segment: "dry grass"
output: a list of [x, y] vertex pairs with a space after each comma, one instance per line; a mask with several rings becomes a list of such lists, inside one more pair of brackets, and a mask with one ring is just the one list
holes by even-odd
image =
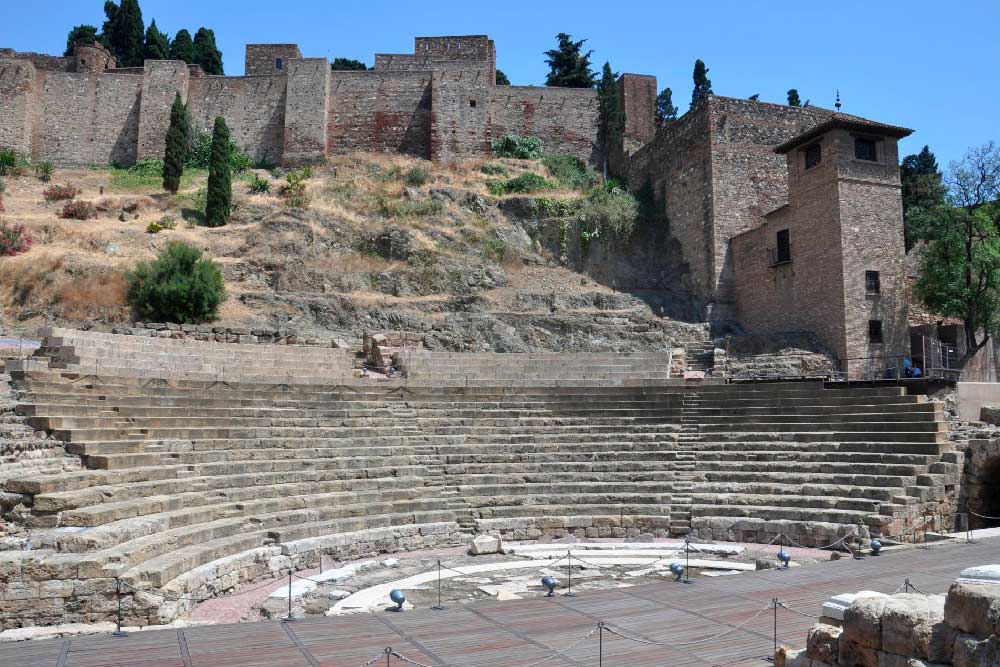
[[129, 285], [122, 273], [104, 273], [85, 277], [68, 282], [55, 292], [55, 305], [63, 318], [75, 320], [87, 320], [98, 319], [114, 322], [123, 322], [129, 319], [129, 310], [126, 299]]

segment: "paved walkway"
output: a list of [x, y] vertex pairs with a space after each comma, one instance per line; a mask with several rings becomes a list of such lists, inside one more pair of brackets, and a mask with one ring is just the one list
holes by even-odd
[[[553, 667], [597, 667], [601, 647], [603, 667], [762, 667], [773, 648], [775, 615], [769, 604], [774, 597], [806, 616], [781, 608], [777, 612], [777, 642], [799, 648], [821, 605], [830, 595], [867, 589], [893, 593], [907, 578], [921, 592], [943, 593], [964, 567], [1000, 562], [1000, 539], [994, 538], [971, 544], [961, 543], [898, 551], [858, 561], [844, 560], [784, 570], [700, 580], [691, 585], [668, 582], [564, 597], [463, 605], [443, 611], [419, 610], [396, 614], [365, 614], [304, 620], [286, 624], [271, 622], [208, 626], [134, 633], [125, 639], [101, 636], [0, 645], [0, 665], [27, 667], [361, 667], [390, 645], [397, 655], [381, 656], [377, 666], [407, 667], [400, 656], [430, 667], [525, 667], [542, 664]], [[602, 620], [608, 629], [585, 638]]]

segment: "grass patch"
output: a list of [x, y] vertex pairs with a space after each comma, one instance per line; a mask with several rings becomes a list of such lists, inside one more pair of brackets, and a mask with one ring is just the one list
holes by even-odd
[[[115, 192], [131, 192], [151, 190], [162, 190], [163, 180], [162, 172], [164, 164], [159, 160], [143, 160], [127, 168], [112, 168], [109, 181], [111, 190]], [[197, 180], [207, 176], [207, 170], [198, 168], [186, 168], [182, 176], [180, 185], [181, 189], [187, 189], [193, 186]]]
[[537, 192], [543, 190], [558, 189], [558, 184], [549, 180], [538, 174], [532, 172], [528, 172], [514, 178], [505, 180], [495, 180], [487, 182], [487, 186], [492, 195], [500, 196], [508, 194]]
[[590, 189], [597, 181], [597, 174], [580, 159], [575, 156], [567, 154], [547, 154], [542, 158], [542, 162], [551, 177], [557, 181], [564, 187], [581, 190]]
[[497, 163], [485, 163], [480, 166], [479, 171], [484, 174], [494, 176], [508, 176], [509, 170], [505, 165]]
[[383, 195], [378, 198], [379, 212], [384, 216], [390, 218], [418, 218], [438, 214], [443, 210], [443, 203], [436, 199], [429, 199], [418, 201], [409, 201], [394, 199]]

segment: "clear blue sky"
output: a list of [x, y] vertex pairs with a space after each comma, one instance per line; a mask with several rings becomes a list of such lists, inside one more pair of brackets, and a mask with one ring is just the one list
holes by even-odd
[[[553, 46], [555, 34], [562, 31], [587, 40], [597, 67], [608, 59], [616, 71], [655, 74], [660, 87], [670, 86], [682, 112], [690, 102], [692, 64], [697, 57], [706, 61], [716, 94], [745, 98], [757, 92], [764, 101], [784, 102], [786, 89], [796, 86], [803, 98], [830, 108], [839, 87], [844, 103], [844, 111], [914, 128], [917, 132], [902, 144], [903, 155], [929, 143], [943, 167], [973, 145], [1000, 138], [1000, 0], [926, 1], [882, 0], [823, 2], [746, 0], [686, 2], [590, 2], [446, 0], [420, 3], [382, 0], [140, 0], [146, 22], [153, 18], [171, 36], [183, 26], [193, 32], [202, 25], [215, 29], [228, 74], [242, 74], [245, 42], [297, 42], [306, 56], [353, 57], [372, 64], [374, 52], [410, 53], [415, 36], [488, 34], [497, 42], [498, 64], [515, 84], [541, 84], [546, 71], [541, 52]], [[38, 3], [5, 1], [0, 18], [0, 47], [62, 54], [67, 32], [74, 24], [103, 22], [103, 0], [42, 0]]]

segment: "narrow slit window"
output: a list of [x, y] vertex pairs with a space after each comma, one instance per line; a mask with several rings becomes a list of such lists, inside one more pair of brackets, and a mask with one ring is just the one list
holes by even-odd
[[810, 169], [820, 164], [822, 159], [821, 145], [817, 142], [809, 146], [805, 150], [805, 168]]
[[470, 100], [469, 103], [470, 108], [475, 108], [477, 107], [477, 103], [476, 100]]
[[866, 292], [870, 294], [879, 294], [881, 290], [880, 287], [880, 271], [867, 271], [865, 276]]
[[776, 238], [776, 263], [786, 263], [791, 261], [790, 234], [788, 229], [777, 231]]
[[869, 344], [881, 344], [883, 341], [883, 329], [881, 320], [869, 320], [868, 327]]
[[277, 58], [275, 62], [275, 67], [277, 71], [282, 71], [283, 69], [283, 61], [281, 58]]

